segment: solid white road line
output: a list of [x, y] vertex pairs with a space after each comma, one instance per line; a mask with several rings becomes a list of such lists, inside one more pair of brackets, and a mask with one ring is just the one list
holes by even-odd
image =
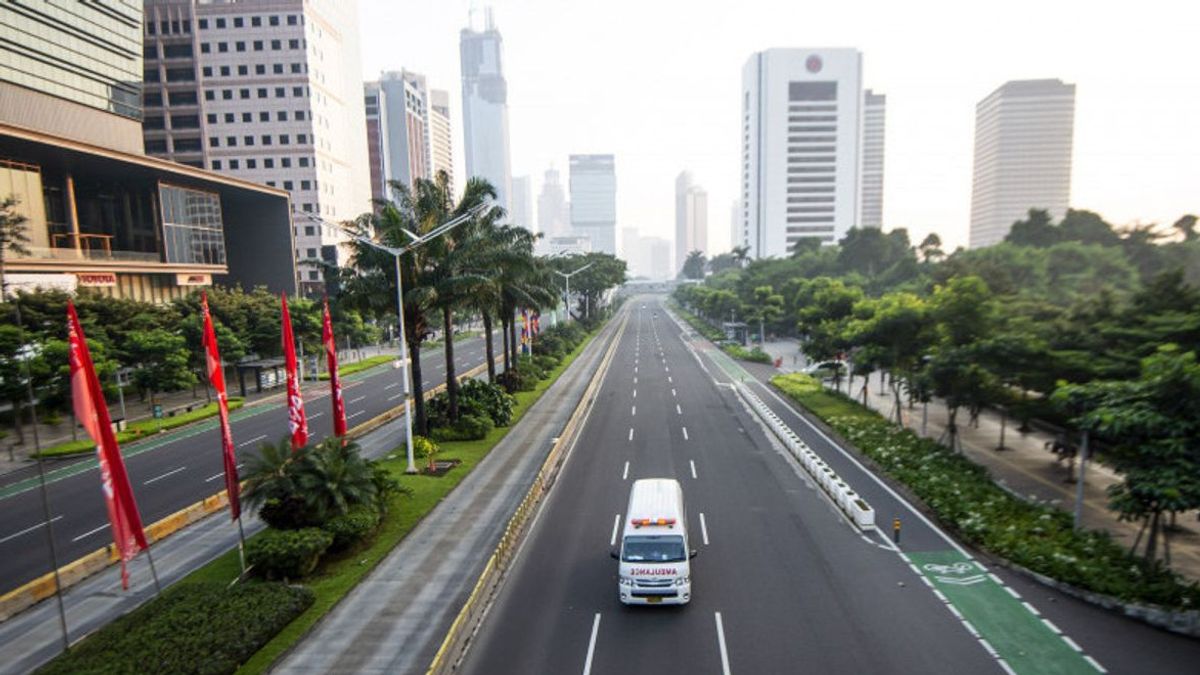
[[626, 480], [628, 478], [629, 468], [629, 463], [627, 460], [624, 464], [623, 474], [622, 476], [622, 480]]
[[71, 542], [77, 542], [85, 538], [101, 531], [111, 526], [109, 524], [105, 524], [100, 526], [78, 536], [73, 538]]
[[1108, 671], [1103, 667], [1091, 656], [1085, 655], [1083, 658], [1099, 672], [1102, 673], [1107, 673]]
[[245, 447], [266, 439], [268, 435], [264, 434], [238, 444], [238, 447]]
[[703, 541], [706, 546], [709, 545], [709, 538], [708, 536], [705, 517], [703, 513], [699, 514], [702, 535]]
[[682, 433], [685, 440], [689, 440], [688, 433], [686, 427], [682, 427]]
[[697, 479], [697, 473], [695, 465], [693, 460], [689, 460], [690, 470], [691, 468], [691, 474], [693, 479]]
[[148, 485], [175, 474], [180, 472], [186, 469], [186, 466], [182, 466], [176, 469], [175, 469], [153, 478], [147, 480], [143, 482], [143, 485]]
[[594, 619], [585, 662], [583, 670], [583, 675], [590, 675], [595, 646], [597, 637], [598, 629], [600, 622], [601, 613], [596, 613]]
[[617, 513], [615, 517], [611, 535], [610, 540], [610, 546], [615, 546], [615, 544], [620, 524], [621, 514]]
[[[4, 543], [26, 533], [31, 532], [46, 525], [46, 521], [44, 521], [0, 539], [0, 543]], [[59, 515], [49, 519], [51, 523], [62, 519], [63, 516]]]
[[[719, 647], [722, 665], [722, 669], [723, 675], [730, 675], [730, 668], [721, 614], [720, 612], [715, 612], [715, 620], [718, 637]], [[597, 615], [597, 624], [598, 620], [599, 615]]]

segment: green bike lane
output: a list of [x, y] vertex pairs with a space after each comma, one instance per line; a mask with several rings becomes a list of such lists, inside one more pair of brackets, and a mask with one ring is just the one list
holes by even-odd
[[[1001, 579], [971, 557], [931, 523], [918, 516], [914, 522], [906, 518], [905, 539], [913, 539], [911, 529], [926, 526], [935, 536], [919, 537], [914, 551], [905, 545], [898, 546], [879, 533], [881, 543], [905, 560], [910, 568], [1006, 672], [1022, 675], [1064, 675], [1107, 672], [1096, 660], [1083, 652], [1081, 647]], [[692, 341], [693, 351], [703, 364], [704, 356], [733, 382], [752, 384], [769, 393], [769, 388], [722, 350], [702, 338]], [[838, 473], [861, 494], [869, 492], [867, 479], [850, 470]], [[891, 490], [885, 488], [892, 498], [903, 503], [905, 508], [890, 508], [881, 503], [871, 502], [880, 513], [899, 513], [903, 510], [916, 511]], [[818, 444], [806, 438], [812, 448], [829, 462], [834, 459]], [[794, 423], [793, 430], [805, 437], [808, 430]], [[929, 547], [939, 541], [952, 548]], [[868, 469], [854, 461], [858, 469], [866, 474]], [[770, 405], [782, 416], [780, 406]]]

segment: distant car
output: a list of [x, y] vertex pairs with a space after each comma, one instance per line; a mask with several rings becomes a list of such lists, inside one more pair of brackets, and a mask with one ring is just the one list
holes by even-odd
[[829, 361], [824, 361], [810, 364], [803, 369], [803, 373], [818, 377], [830, 377], [840, 373], [846, 370], [847, 364], [842, 361], [833, 360]]

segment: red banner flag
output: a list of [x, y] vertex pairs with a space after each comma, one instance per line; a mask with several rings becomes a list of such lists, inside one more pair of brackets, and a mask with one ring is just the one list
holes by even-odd
[[294, 336], [286, 299], [286, 294], [281, 294], [282, 322], [282, 338], [285, 360], [289, 425], [289, 431], [291, 435], [291, 444], [294, 451], [306, 445], [308, 438], [308, 428], [298, 375]]
[[206, 353], [207, 370], [210, 383], [217, 395], [226, 488], [229, 501], [232, 519], [236, 520], [240, 515], [240, 483], [237, 468], [237, 462], [229, 419], [227, 393], [218, 345], [207, 301], [206, 293], [202, 292], [201, 301], [204, 325], [203, 342]]
[[96, 444], [103, 491], [115, 545], [121, 561], [122, 588], [128, 589], [128, 574], [126, 563], [148, 547], [134, 496], [114, 432], [106, 404], [73, 302], [68, 301], [69, 368], [73, 407], [76, 418]]
[[330, 376], [331, 394], [333, 409], [334, 434], [339, 437], [344, 437], [347, 432], [347, 426], [344, 403], [338, 370], [336, 347], [327, 296], [324, 301], [324, 309], [322, 337], [327, 359], [327, 366]]

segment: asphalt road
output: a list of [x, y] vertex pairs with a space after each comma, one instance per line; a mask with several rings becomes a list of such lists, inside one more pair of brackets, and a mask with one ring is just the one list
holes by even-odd
[[[1041, 610], [1035, 605], [1051, 601], [1042, 587], [996, 575], [911, 507], [897, 494], [706, 341], [688, 339], [655, 298], [637, 298], [631, 305], [634, 315], [578, 443], [467, 654], [462, 670], [468, 673], [981, 673], [1089, 673], [1118, 662], [1120, 672], [1192, 672], [1198, 652], [1195, 642], [1150, 629], [1083, 604], [1063, 601]], [[700, 551], [692, 566], [693, 601], [686, 607], [624, 607], [617, 599], [616, 564], [610, 557], [633, 479], [665, 476], [681, 480], [687, 504], [690, 541]], [[887, 534], [856, 531], [746, 409], [730, 383], [743, 380], [877, 510]], [[889, 540], [893, 516], [905, 522], [899, 547]], [[1144, 644], [1164, 651], [1154, 655], [1137, 655]]]
[[[126, 464], [144, 525], [150, 523], [224, 489], [219, 430], [214, 417], [126, 449]], [[50, 463], [48, 494], [60, 564], [65, 564], [112, 542], [95, 459], [67, 464]], [[0, 594], [51, 571], [44, 515], [35, 474], [6, 477], [0, 493]], [[348, 425], [352, 427], [403, 403], [400, 371], [386, 365], [342, 378]], [[240, 460], [266, 440], [275, 441], [287, 434], [287, 413], [281, 400], [231, 412], [232, 433]], [[303, 389], [311, 439], [319, 440], [333, 433], [328, 382], [304, 382]], [[481, 337], [455, 343], [457, 371], [461, 373], [484, 362], [484, 342]], [[444, 352], [437, 348], [422, 353], [424, 389], [428, 389], [444, 381]]]

